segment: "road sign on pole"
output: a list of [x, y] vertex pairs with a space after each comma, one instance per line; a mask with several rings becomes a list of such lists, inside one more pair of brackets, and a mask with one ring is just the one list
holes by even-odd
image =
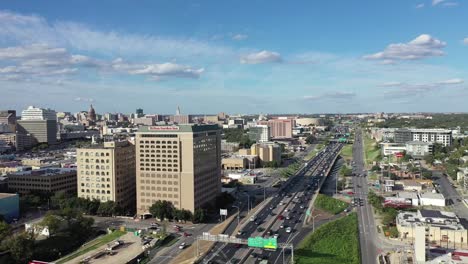
[[227, 216], [227, 209], [220, 209], [220, 215], [222, 216], [224, 216], [222, 215]]

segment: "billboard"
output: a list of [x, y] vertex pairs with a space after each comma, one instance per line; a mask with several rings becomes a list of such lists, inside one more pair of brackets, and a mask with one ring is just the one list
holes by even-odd
[[148, 127], [148, 130], [151, 131], [178, 131], [179, 129], [179, 127], [177, 126], [152, 126]]

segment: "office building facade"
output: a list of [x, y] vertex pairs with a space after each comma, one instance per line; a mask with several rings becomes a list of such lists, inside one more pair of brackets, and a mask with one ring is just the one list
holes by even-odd
[[259, 120], [258, 125], [267, 125], [270, 129], [271, 137], [274, 138], [291, 138], [293, 137], [292, 130], [294, 125], [294, 120], [290, 119], [274, 119], [272, 120], [264, 121], [260, 121]]
[[18, 134], [29, 135], [31, 136], [35, 144], [44, 143], [51, 144], [55, 144], [57, 141], [57, 120], [19, 120], [17, 123], [17, 130]]
[[399, 129], [394, 131], [395, 143], [405, 143], [410, 141], [423, 142], [439, 143], [445, 146], [451, 146], [453, 138], [451, 130], [441, 129]]
[[113, 141], [105, 143], [101, 146], [77, 149], [77, 155], [78, 175], [77, 179], [78, 191], [78, 197], [89, 199], [96, 199], [102, 202], [110, 201], [114, 201], [122, 207], [129, 210], [134, 210], [136, 205], [135, 200], [136, 195], [135, 158], [135, 146], [128, 141]]
[[45, 169], [22, 171], [8, 174], [8, 186], [9, 190], [23, 194], [27, 194], [33, 192], [41, 192], [51, 194], [60, 191], [68, 193], [75, 194], [77, 189], [76, 178], [77, 173], [75, 169], [57, 168], [49, 168]]
[[266, 125], [256, 125], [258, 126], [251, 127], [248, 132], [249, 139], [258, 143], [266, 142], [270, 141], [271, 138], [270, 127]]
[[142, 127], [136, 134], [136, 145], [137, 213], [141, 215], [149, 213], [148, 209], [155, 202], [159, 200], [168, 200], [177, 208], [191, 210], [193, 213], [195, 209], [203, 207], [213, 201], [220, 192], [221, 188], [221, 141], [220, 130], [217, 125], [173, 125], [169, 126], [150, 126]]

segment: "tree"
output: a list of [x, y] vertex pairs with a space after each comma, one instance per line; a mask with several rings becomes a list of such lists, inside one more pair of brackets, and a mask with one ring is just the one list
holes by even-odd
[[383, 219], [382, 220], [382, 224], [387, 225], [394, 223], [397, 216], [398, 215], [398, 211], [396, 209], [392, 208], [385, 208], [384, 211]]
[[33, 254], [34, 242], [34, 235], [30, 232], [24, 232], [12, 237], [7, 241], [7, 247], [13, 259], [18, 263], [26, 263], [31, 260]]
[[11, 235], [11, 229], [10, 225], [9, 225], [4, 221], [0, 221], [0, 248], [3, 248], [1, 244], [3, 244], [1, 243], [6, 240], [4, 239], [8, 237]]
[[312, 143], [316, 142], [317, 138], [312, 134], [311, 134], [309, 135], [308, 135], [305, 141], [307, 144], [314, 144]]
[[43, 227], [47, 227], [51, 236], [57, 232], [63, 220], [59, 219], [59, 216], [55, 215], [50, 212], [48, 212], [44, 217], [42, 221], [41, 221], [39, 225]]
[[380, 171], [381, 170], [380, 166], [376, 165], [374, 165], [373, 167], [372, 165], [371, 171]]
[[168, 219], [172, 219], [174, 214], [174, 207], [171, 202], [163, 200], [164, 201], [158, 200], [149, 208], [149, 212], [155, 217], [161, 220]]
[[432, 155], [428, 155], [424, 156], [425, 163], [426, 162], [428, 165], [432, 165], [434, 161], [434, 156]]
[[192, 219], [193, 215], [191, 211], [184, 209], [182, 209], [182, 219], [184, 222], [189, 221]]
[[200, 223], [204, 222], [206, 217], [205, 214], [205, 210], [201, 208], [196, 208], [198, 209], [195, 209], [192, 219], [192, 222], [195, 223]]
[[183, 210], [177, 209], [175, 209], [173, 214], [174, 218], [174, 220], [178, 221], [182, 221], [183, 219]]

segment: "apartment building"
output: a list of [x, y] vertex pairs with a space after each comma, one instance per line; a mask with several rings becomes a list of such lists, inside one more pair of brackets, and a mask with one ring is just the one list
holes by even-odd
[[141, 215], [149, 213], [148, 208], [158, 200], [168, 200], [177, 208], [181, 208], [193, 211], [210, 203], [221, 191], [221, 141], [220, 130], [217, 125], [181, 124], [182, 125], [158, 126], [151, 126], [141, 127], [136, 134], [136, 167], [137, 189], [137, 213]]
[[20, 171], [8, 174], [8, 186], [9, 190], [23, 194], [34, 192], [40, 192], [52, 194], [59, 191], [70, 193], [76, 193], [77, 185], [76, 183], [77, 179], [77, 174], [75, 169], [63, 168], [49, 168], [45, 169], [24, 171]]
[[260, 121], [259, 120], [258, 125], [267, 125], [270, 129], [271, 137], [274, 138], [291, 138], [293, 137], [292, 130], [294, 126], [294, 120], [292, 119], [271, 119], [273, 120], [264, 121]]
[[441, 129], [399, 129], [394, 131], [395, 143], [405, 143], [409, 141], [426, 142], [438, 143], [449, 147], [452, 143], [452, 139], [453, 139], [451, 130]]
[[88, 148], [77, 149], [77, 155], [78, 175], [77, 179], [78, 187], [78, 197], [101, 200], [101, 202], [114, 201], [122, 207], [130, 210], [134, 210], [136, 205], [135, 200], [136, 195], [135, 158], [135, 146], [128, 141], [115, 141], [105, 142], [101, 145]]

